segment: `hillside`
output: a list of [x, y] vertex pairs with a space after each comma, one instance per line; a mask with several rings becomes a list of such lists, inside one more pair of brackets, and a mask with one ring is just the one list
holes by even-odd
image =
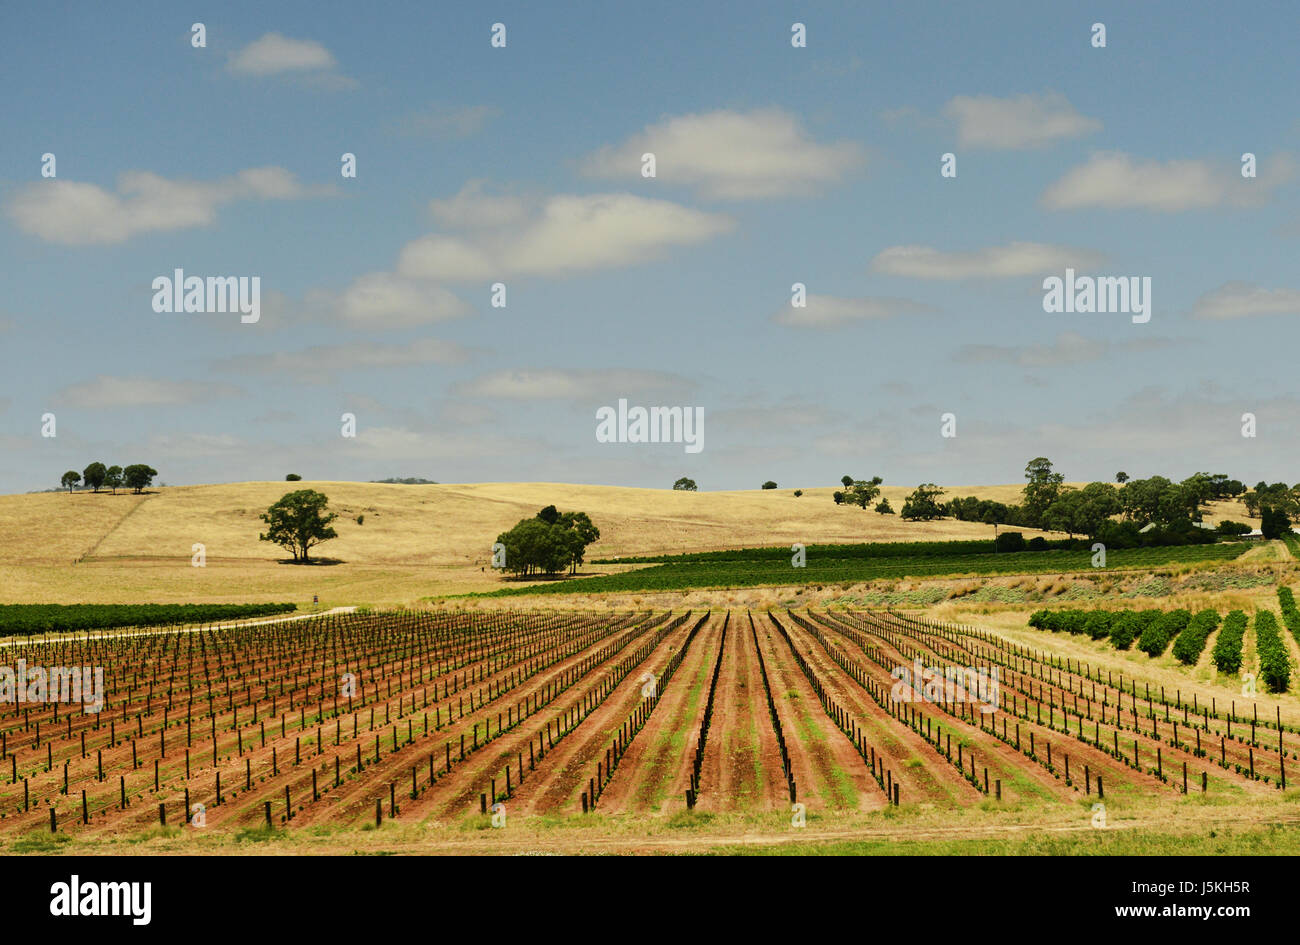
[[[155, 489], [146, 495], [55, 493], [0, 496], [0, 601], [18, 602], [309, 600], [318, 593], [323, 603], [406, 603], [433, 594], [495, 586], [498, 577], [485, 570], [494, 536], [547, 504], [588, 512], [603, 532], [588, 558], [796, 543], [982, 538], [992, 536], [991, 526], [953, 521], [914, 523], [831, 502], [832, 487], [809, 489], [797, 499], [791, 489], [693, 493], [619, 487], [549, 483], [502, 483], [411, 485], [346, 482], [249, 482]], [[315, 552], [337, 563], [306, 569], [276, 563], [287, 555], [257, 537], [262, 524], [257, 516], [281, 495], [296, 488], [314, 488], [329, 495], [339, 536]], [[1020, 498], [1019, 485], [949, 488], [948, 495], [975, 495], [1012, 503]], [[897, 510], [911, 487], [886, 487], [883, 494]], [[205, 545], [207, 567], [191, 567], [192, 545]]]

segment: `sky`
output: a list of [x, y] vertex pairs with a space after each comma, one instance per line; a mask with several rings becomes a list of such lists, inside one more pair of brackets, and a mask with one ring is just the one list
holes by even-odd
[[[1247, 482], [1300, 479], [1300, 408], [1294, 383], [1300, 305], [1300, 116], [1295, 3], [767, 3], [545, 4], [137, 3], [126, 8], [58, 3], [9, 7], [0, 41], [0, 492], [43, 490], [91, 462], [150, 464], [165, 484], [281, 479], [291, 471], [311, 480], [562, 481], [665, 488], [684, 475], [706, 490], [834, 485], [845, 474], [896, 485], [1018, 483], [1029, 458], [1047, 455], [1069, 481], [1221, 471]], [[1045, 279], [1067, 271], [1149, 284], [1149, 320], [1127, 312], [1045, 312]], [[156, 278], [258, 277], [257, 321], [229, 312], [155, 311]], [[681, 406], [704, 419], [698, 451], [681, 442], [601, 442], [597, 410]]]

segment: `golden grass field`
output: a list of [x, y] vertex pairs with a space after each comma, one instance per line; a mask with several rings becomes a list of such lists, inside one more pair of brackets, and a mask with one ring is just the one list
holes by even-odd
[[[399, 605], [442, 594], [494, 589], [502, 582], [487, 566], [495, 536], [547, 505], [588, 512], [601, 530], [601, 540], [588, 551], [588, 559], [772, 544], [991, 538], [992, 526], [946, 520], [918, 524], [831, 502], [832, 487], [808, 489], [796, 499], [792, 489], [689, 493], [664, 490], [553, 483], [501, 483], [412, 485], [345, 482], [248, 482], [159, 488], [139, 496], [123, 493], [46, 493], [0, 496], [0, 602], [68, 603], [309, 601], [315, 593], [323, 605]], [[313, 488], [329, 496], [339, 537], [313, 551], [323, 559], [339, 562], [308, 567], [280, 563], [288, 553], [259, 539], [259, 514], [282, 495], [297, 488]], [[1020, 486], [952, 487], [948, 495], [974, 495], [1011, 503], [1020, 500]], [[884, 487], [881, 494], [898, 510], [911, 488]], [[205, 545], [206, 567], [191, 566], [192, 546]]]

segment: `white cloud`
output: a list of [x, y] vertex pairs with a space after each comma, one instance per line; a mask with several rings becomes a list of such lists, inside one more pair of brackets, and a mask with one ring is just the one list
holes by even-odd
[[341, 372], [358, 369], [391, 368], [417, 365], [461, 363], [467, 357], [465, 350], [457, 344], [430, 338], [424, 338], [401, 344], [390, 344], [374, 342], [355, 342], [346, 344], [313, 346], [302, 350], [237, 356], [215, 362], [215, 368], [246, 374], [275, 375], [323, 383]]
[[245, 75], [263, 76], [286, 72], [299, 72], [334, 69], [336, 63], [334, 57], [323, 45], [313, 40], [293, 39], [271, 31], [231, 55], [227, 67], [230, 72]]
[[696, 244], [730, 230], [734, 223], [725, 216], [698, 211], [666, 201], [623, 194], [555, 195], [537, 205], [485, 197], [466, 191], [451, 201], [435, 202], [434, 214], [468, 227], [480, 205], [486, 217], [472, 231], [462, 235], [431, 234], [407, 244], [400, 253], [397, 269], [405, 277], [459, 283], [504, 278], [515, 275], [563, 276], [576, 272], [638, 264], [657, 258], [666, 248]]
[[1087, 162], [1072, 169], [1045, 190], [1040, 201], [1045, 208], [1058, 210], [1094, 207], [1109, 209], [1137, 208], [1165, 212], [1173, 212], [1222, 206], [1253, 206], [1265, 201], [1273, 188], [1294, 175], [1294, 163], [1289, 155], [1279, 154], [1259, 164], [1259, 178], [1242, 179], [1239, 165], [1196, 160], [1140, 161], [1122, 152], [1100, 152], [1092, 155]]
[[539, 369], [535, 370], [504, 370], [491, 373], [457, 386], [455, 392], [462, 395], [527, 401], [538, 400], [579, 400], [602, 399], [611, 403], [619, 398], [648, 394], [680, 394], [693, 388], [694, 384], [677, 375], [659, 371], [610, 369], [602, 370], [573, 370]]
[[1098, 120], [1081, 115], [1062, 94], [1052, 92], [1039, 95], [1024, 94], [1008, 98], [999, 98], [990, 95], [958, 96], [950, 100], [944, 108], [944, 115], [957, 123], [958, 142], [961, 147], [1005, 150], [1043, 147], [1056, 141], [1080, 137], [1100, 130], [1103, 124]]
[[359, 326], [406, 326], [461, 317], [470, 312], [470, 307], [451, 292], [441, 287], [383, 272], [374, 272], [358, 277], [347, 289], [336, 295], [314, 294], [309, 301], [323, 300], [333, 305], [339, 318]]
[[147, 406], [168, 406], [194, 404], [237, 393], [238, 389], [225, 385], [186, 381], [175, 381], [137, 376], [119, 377], [101, 375], [93, 380], [64, 387], [55, 397], [60, 404], [74, 407], [97, 408], [117, 408]]
[[874, 297], [847, 298], [809, 294], [806, 299], [806, 307], [798, 308], [787, 304], [772, 317], [775, 322], [793, 327], [832, 328], [863, 321], [878, 321], [901, 315], [925, 314], [935, 310], [929, 306], [902, 298]]
[[1105, 257], [1094, 251], [1057, 245], [1028, 242], [1014, 242], [1005, 245], [964, 252], [944, 252], [930, 247], [913, 245], [887, 248], [875, 257], [871, 265], [874, 270], [887, 274], [921, 279], [944, 280], [1020, 277], [1060, 271], [1067, 267], [1082, 269], [1098, 265]]
[[1193, 306], [1193, 317], [1215, 320], [1222, 320], [1261, 315], [1286, 314], [1300, 314], [1300, 290], [1283, 288], [1268, 289], [1244, 282], [1237, 281], [1227, 283], [1201, 296]]
[[704, 197], [733, 200], [805, 194], [837, 181], [864, 162], [861, 146], [850, 141], [824, 145], [811, 140], [796, 116], [776, 107], [743, 112], [725, 110], [666, 118], [615, 146], [607, 146], [586, 158], [582, 166], [585, 173], [599, 177], [640, 182], [642, 155], [647, 152], [655, 153], [657, 180], [667, 184], [686, 184], [697, 188]]
[[244, 170], [235, 175], [210, 181], [165, 178], [152, 172], [128, 171], [118, 176], [116, 193], [93, 184], [59, 179], [29, 183], [17, 189], [7, 208], [10, 217], [21, 230], [45, 240], [68, 245], [117, 244], [142, 233], [208, 226], [214, 222], [218, 206], [238, 200], [275, 200], [296, 199], [328, 192], [324, 189], [306, 189], [290, 171], [272, 166]]

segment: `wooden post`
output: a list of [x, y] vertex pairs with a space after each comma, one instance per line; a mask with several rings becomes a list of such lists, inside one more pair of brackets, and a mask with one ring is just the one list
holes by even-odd
[[161, 802], [159, 804], [159, 810], [160, 826], [164, 828], [166, 827], [166, 821], [165, 804]]
[[56, 810], [52, 805], [49, 809], [50, 819], [50, 833], [57, 833], [57, 829]]
[[272, 827], [272, 818], [271, 803], [268, 799], [264, 805], [265, 822], [268, 829]]
[[1100, 773], [1097, 779], [1098, 795], [1099, 799], [1104, 799], [1104, 795], [1103, 780]]
[[1001, 788], [1001, 780], [996, 778], [995, 782], [996, 798], [1000, 802], [1002, 793]]
[[375, 823], [377, 828], [381, 826], [382, 822], [382, 800], [376, 797], [375, 808]]

